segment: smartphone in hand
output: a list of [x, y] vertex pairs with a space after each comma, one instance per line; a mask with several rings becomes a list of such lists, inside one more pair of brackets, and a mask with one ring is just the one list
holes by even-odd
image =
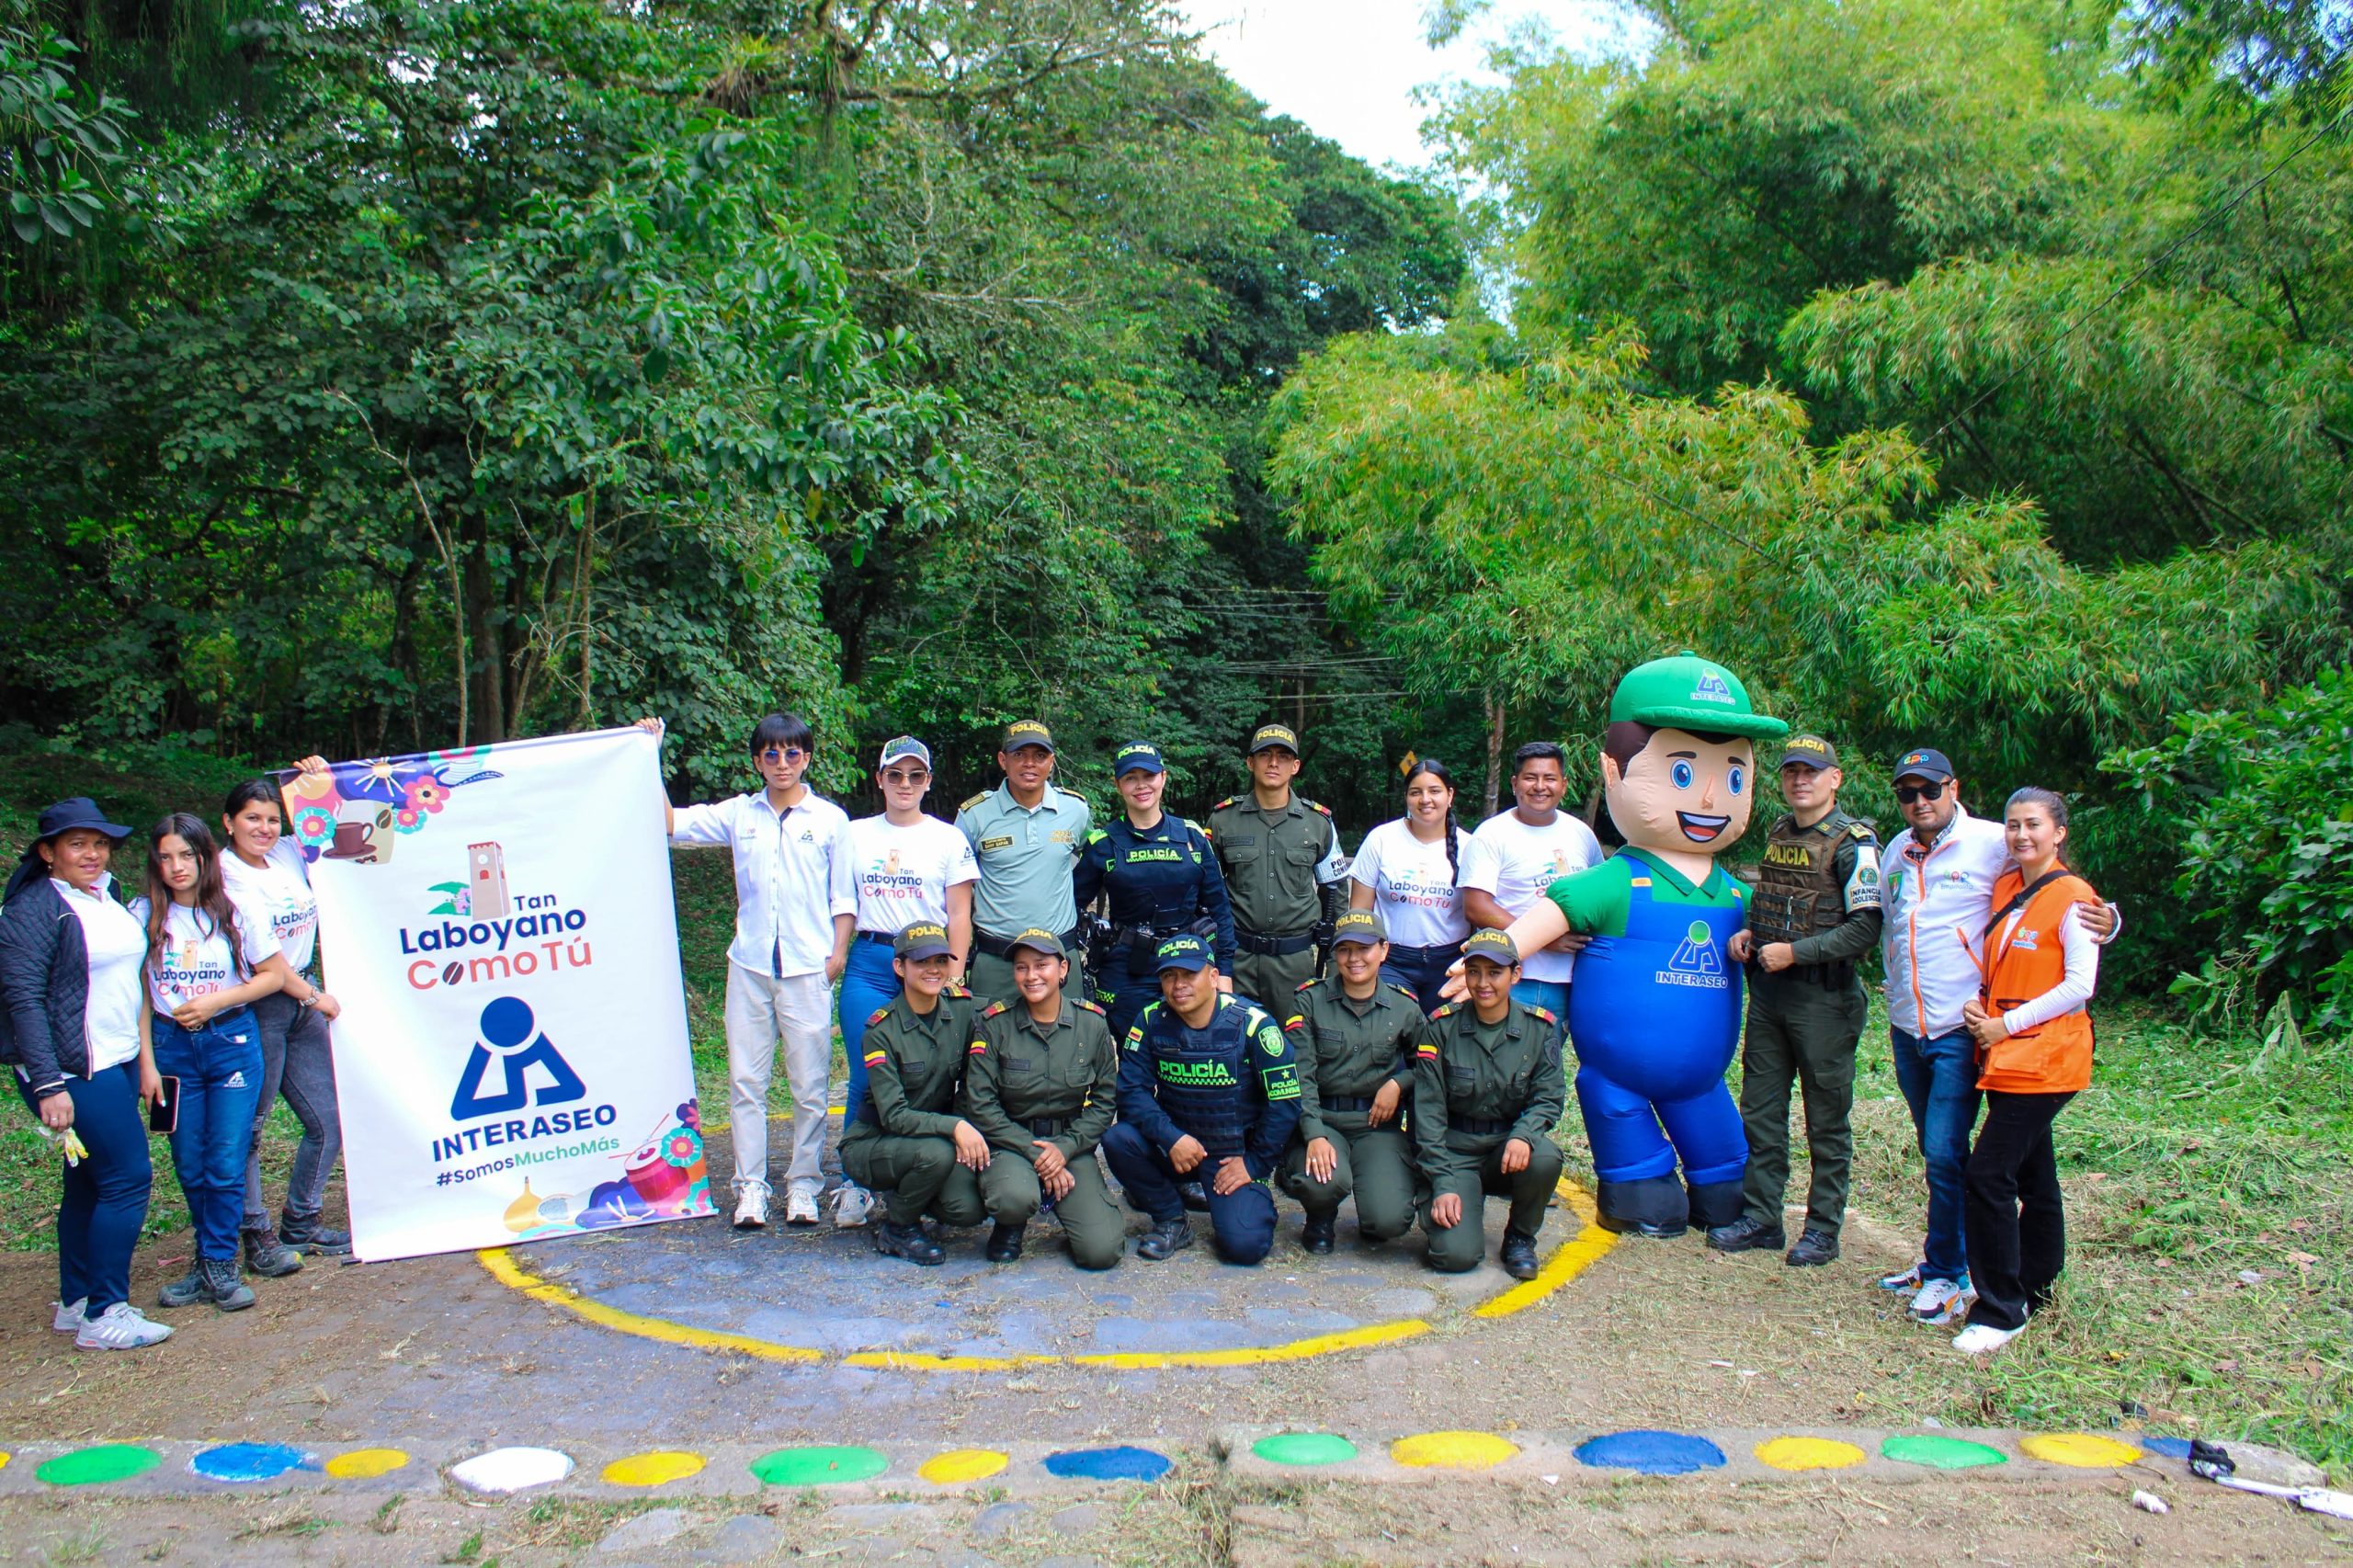
[[151, 1132], [168, 1135], [176, 1131], [180, 1106], [181, 1079], [175, 1075], [161, 1075], [162, 1092], [149, 1108], [149, 1125]]

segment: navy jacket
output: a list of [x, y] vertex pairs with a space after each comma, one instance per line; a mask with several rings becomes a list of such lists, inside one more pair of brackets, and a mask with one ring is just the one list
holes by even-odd
[[1300, 1118], [1300, 1089], [1289, 1040], [1271, 1017], [1255, 1006], [1222, 994], [1206, 1028], [1191, 1032], [1163, 1001], [1146, 1006], [1122, 1047], [1117, 1096], [1120, 1119], [1131, 1124], [1164, 1154], [1187, 1134], [1201, 1142], [1212, 1162], [1241, 1155], [1253, 1180], [1266, 1179], [1282, 1159]]
[[88, 956], [82, 924], [47, 876], [29, 881], [0, 908], [0, 1062], [24, 1068], [35, 1098], [59, 1091], [67, 1077], [88, 1075], [87, 1028]]
[[[1234, 961], [1234, 929], [1231, 903], [1222, 869], [1206, 835], [1191, 822], [1165, 812], [1152, 830], [1137, 830], [1123, 814], [1092, 831], [1074, 871], [1074, 896], [1079, 910], [1091, 906], [1098, 893], [1108, 893], [1110, 922], [1121, 928], [1155, 926], [1167, 936], [1206, 918], [1211, 927], [1208, 935], [1219, 970], [1231, 973]], [[1154, 944], [1139, 944], [1127, 954], [1130, 975], [1143, 978], [1156, 972]]]

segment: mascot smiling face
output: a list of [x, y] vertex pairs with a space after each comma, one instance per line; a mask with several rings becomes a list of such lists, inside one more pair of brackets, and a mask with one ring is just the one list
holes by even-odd
[[1602, 767], [1608, 808], [1614, 824], [1629, 844], [1667, 857], [1714, 856], [1739, 841], [1750, 823], [1755, 778], [1754, 748], [1748, 738], [1715, 732], [1662, 728], [1628, 721], [1612, 723], [1606, 733]]

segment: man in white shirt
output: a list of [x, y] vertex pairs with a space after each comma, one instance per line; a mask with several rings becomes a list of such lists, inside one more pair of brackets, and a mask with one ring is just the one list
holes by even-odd
[[737, 1228], [760, 1229], [768, 1218], [767, 1096], [779, 1037], [793, 1105], [792, 1148], [787, 1177], [787, 1224], [818, 1223], [821, 1162], [829, 1096], [833, 984], [847, 964], [858, 904], [847, 816], [838, 806], [813, 794], [803, 780], [813, 754], [813, 732], [799, 715], [782, 712], [759, 721], [749, 747], [766, 789], [721, 802], [668, 811], [671, 842], [681, 845], [728, 845], [733, 851], [738, 905], [725, 1000]]
[[[1912, 831], [1889, 845], [1883, 859], [1884, 893], [1881, 940], [1895, 1074], [1915, 1123], [1929, 1190], [1924, 1258], [1911, 1269], [1881, 1280], [1886, 1290], [1914, 1292], [1910, 1310], [1921, 1322], [1945, 1325], [1964, 1317], [1972, 1297], [1963, 1237], [1963, 1180], [1980, 1102], [1976, 1045], [1964, 1022], [1963, 1008], [1979, 995], [1983, 978], [1972, 952], [1992, 917], [1993, 883], [2013, 863], [2000, 822], [1972, 817], [1961, 808], [1960, 782], [1945, 753], [1916, 747], [1899, 758], [1894, 783], [1900, 813]], [[2113, 904], [2081, 911], [2082, 924], [2097, 941], [2110, 941], [2121, 924]]]
[[[1504, 928], [1543, 899], [1546, 890], [1560, 877], [1597, 864], [1605, 858], [1596, 834], [1580, 818], [1557, 809], [1565, 790], [1565, 753], [1557, 744], [1534, 741], [1517, 750], [1511, 781], [1516, 809], [1489, 818], [1470, 837], [1462, 865], [1463, 913], [1472, 927]], [[1543, 1007], [1564, 1024], [1576, 951], [1588, 938], [1573, 935], [1522, 960], [1521, 977], [1512, 986], [1513, 1000]]]

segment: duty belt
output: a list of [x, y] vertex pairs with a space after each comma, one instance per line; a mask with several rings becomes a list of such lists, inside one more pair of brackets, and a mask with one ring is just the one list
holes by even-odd
[[1366, 1112], [1372, 1108], [1375, 1099], [1371, 1096], [1319, 1096], [1319, 1104], [1323, 1109], [1348, 1112]]
[[1510, 1131], [1514, 1124], [1512, 1120], [1455, 1117], [1449, 1119], [1449, 1129], [1476, 1135], [1490, 1135]]
[[1253, 956], [1279, 957], [1290, 956], [1307, 950], [1315, 945], [1313, 927], [1295, 933], [1281, 936], [1252, 932], [1237, 927], [1235, 937], [1237, 949]]
[[[995, 957], [1010, 960], [1015, 946], [1010, 939], [996, 937], [984, 931], [976, 930], [973, 934], [974, 946], [978, 951]], [[1065, 950], [1066, 957], [1077, 947], [1079, 940], [1079, 928], [1075, 926], [1061, 935], [1060, 939]]]
[[1069, 1124], [1070, 1118], [1040, 1118], [1029, 1119], [1025, 1124], [1033, 1136], [1042, 1138], [1053, 1137], [1062, 1133]]

